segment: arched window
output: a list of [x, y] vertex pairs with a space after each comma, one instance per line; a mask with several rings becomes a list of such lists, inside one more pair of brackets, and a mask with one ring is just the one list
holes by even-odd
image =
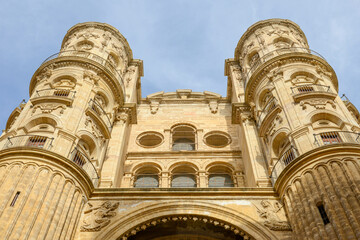
[[192, 151], [196, 149], [195, 138], [196, 140], [196, 130], [192, 127], [185, 125], [181, 125], [174, 127], [172, 130], [172, 150], [175, 151], [182, 151], [180, 150], [188, 151]]
[[209, 181], [208, 186], [211, 187], [234, 187], [234, 184], [232, 179], [230, 175], [226, 173], [214, 173], [209, 175]]
[[234, 187], [234, 182], [232, 178], [232, 171], [228, 166], [220, 165], [215, 165], [208, 170], [209, 173], [208, 178], [208, 187]]
[[152, 167], [146, 167], [148, 168], [143, 168], [137, 172], [135, 176], [134, 187], [137, 188], [155, 188], [159, 187], [159, 177], [158, 170]]
[[177, 168], [172, 171], [172, 176], [171, 187], [175, 188], [188, 187], [188, 188], [197, 187], [197, 182], [196, 178], [195, 171], [194, 169], [188, 166], [182, 166]]

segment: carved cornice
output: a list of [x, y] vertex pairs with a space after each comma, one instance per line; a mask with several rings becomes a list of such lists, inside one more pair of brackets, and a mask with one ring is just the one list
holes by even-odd
[[61, 48], [63, 48], [65, 43], [66, 43], [70, 36], [76, 32], [80, 31], [85, 29], [92, 28], [100, 29], [104, 31], [109, 32], [114, 36], [123, 44], [128, 55], [128, 62], [131, 62], [133, 57], [132, 51], [126, 39], [117, 29], [110, 25], [105, 23], [93, 22], [86, 22], [84, 23], [80, 23], [75, 25], [68, 30], [62, 42]]
[[233, 103], [232, 106], [232, 124], [240, 124], [242, 121], [253, 120], [253, 115], [251, 110], [251, 106], [245, 103]]
[[123, 124], [125, 124], [128, 120], [130, 124], [136, 124], [137, 122], [137, 104], [135, 103], [125, 103], [125, 104], [117, 109], [116, 114], [115, 120], [120, 122]]
[[307, 40], [305, 34], [297, 24], [289, 20], [285, 19], [269, 19], [267, 20], [259, 21], [248, 28], [246, 32], [243, 34], [238, 43], [234, 54], [235, 59], [239, 59], [241, 50], [242, 50], [244, 43], [249, 37], [252, 34], [258, 29], [261, 28], [268, 26], [271, 26], [275, 24], [282, 25], [290, 28], [290, 26], [297, 30], [306, 43], [307, 45]]
[[338, 90], [338, 82], [336, 74], [332, 67], [323, 59], [317, 56], [311, 54], [299, 52], [289, 53], [280, 55], [266, 62], [257, 68], [255, 72], [251, 76], [246, 86], [245, 93], [245, 98], [247, 102], [252, 101], [255, 93], [256, 87], [264, 78], [271, 78], [272, 76], [271, 71], [285, 65], [295, 63], [302, 63], [309, 64], [314, 66], [318, 66], [331, 74], [331, 79], [337, 92]]
[[118, 81], [121, 81], [121, 79], [117, 79], [115, 75], [105, 68], [105, 67], [98, 63], [89, 59], [75, 56], [68, 56], [56, 58], [47, 62], [46, 62], [39, 67], [34, 74], [30, 82], [29, 92], [30, 96], [31, 96], [38, 82], [43, 80], [37, 76], [43, 76], [47, 72], [52, 71], [46, 76], [50, 77], [53, 71], [60, 68], [71, 66], [78, 66], [84, 69], [89, 70], [96, 72], [98, 76], [105, 81], [113, 92], [114, 97], [116, 101], [120, 104], [124, 102], [124, 93], [125, 89], [123, 89], [121, 85]]

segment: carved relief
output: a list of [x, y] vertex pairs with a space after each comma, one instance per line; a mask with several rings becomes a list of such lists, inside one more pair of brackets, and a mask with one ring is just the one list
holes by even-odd
[[256, 206], [259, 215], [264, 221], [264, 225], [270, 229], [270, 230], [277, 231], [290, 231], [292, 230], [290, 225], [288, 221], [284, 221], [280, 219], [279, 215], [281, 210], [284, 207], [278, 202], [274, 202], [272, 205], [271, 202], [266, 200], [262, 200], [259, 206]]
[[100, 140], [100, 143], [103, 143], [105, 139], [101, 131], [97, 125], [91, 118], [92, 117], [86, 116], [85, 123], [85, 128], [91, 132], [96, 138]]
[[116, 214], [115, 210], [119, 207], [119, 202], [115, 202], [107, 201], [98, 206], [99, 207], [95, 207], [90, 203], [88, 203], [88, 210], [84, 211], [85, 216], [83, 221], [83, 225], [80, 227], [80, 231], [85, 232], [94, 232], [99, 231], [104, 227], [108, 225], [113, 217], [117, 215]]
[[42, 113], [50, 113], [58, 109], [60, 109], [60, 114], [63, 114], [65, 109], [66, 109], [66, 106], [62, 104], [49, 103], [47, 104], [41, 104], [33, 106], [32, 114], [33, 113], [35, 113], [37, 109], [40, 109]]
[[90, 28], [84, 31], [85, 32], [75, 33], [74, 36], [78, 39], [82, 37], [87, 40], [87, 39], [94, 38], [96, 39], [100, 37], [100, 36], [94, 33], [95, 31], [95, 29], [94, 28]]
[[99, 80], [100, 80], [100, 77], [97, 75], [92, 73], [92, 72], [85, 70], [83, 76], [84, 80], [87, 80], [92, 82], [96, 85], [97, 85]]
[[109, 32], [105, 32], [102, 36], [103, 38], [102, 42], [101, 40], [102, 48], [106, 47], [111, 40], [112, 38], [110, 33]]
[[332, 76], [332, 73], [328, 71], [323, 67], [320, 67], [318, 64], [316, 67], [316, 71], [321, 77], [325, 76], [330, 77]]
[[136, 71], [136, 67], [132, 66], [131, 66], [127, 69], [125, 78], [126, 82], [126, 87], [129, 87], [129, 85]]
[[40, 72], [36, 78], [38, 82], [45, 81], [43, 80], [48, 80], [51, 76], [56, 65], [54, 64], [52, 64], [46, 67]]
[[160, 103], [159, 100], [153, 99], [151, 99], [150, 102], [150, 111], [152, 114], [156, 114], [159, 108]]
[[67, 78], [63, 78], [61, 79], [56, 81], [52, 84], [51, 85], [52, 88], [61, 89], [74, 89], [76, 85], [76, 83], [72, 80]]
[[94, 46], [94, 44], [92, 42], [88, 41], [81, 41], [83, 42], [79, 42], [77, 45], [77, 49], [80, 50], [91, 50]]
[[269, 127], [265, 133], [265, 138], [267, 138], [273, 136], [274, 134], [281, 125], [283, 121], [283, 118], [279, 115], [277, 115], [273, 121], [271, 123]]
[[291, 80], [291, 82], [293, 85], [310, 84], [314, 84], [315, 82], [315, 80], [309, 77], [303, 75], [299, 75], [295, 77]]
[[335, 109], [336, 107], [335, 102], [333, 100], [323, 99], [308, 99], [310, 100], [306, 100], [300, 101], [300, 107], [301, 105], [302, 109], [306, 109], [308, 104], [309, 105], [315, 107], [317, 109], [324, 109], [326, 108], [326, 104], [328, 103]]
[[273, 29], [267, 30], [266, 32], [268, 36], [270, 36], [274, 34], [278, 36], [289, 35], [289, 30], [285, 30], [278, 27], [279, 26], [274, 26]]
[[209, 100], [209, 107], [212, 114], [213, 112], [213, 114], [217, 113], [218, 109], [218, 101], [216, 100]]

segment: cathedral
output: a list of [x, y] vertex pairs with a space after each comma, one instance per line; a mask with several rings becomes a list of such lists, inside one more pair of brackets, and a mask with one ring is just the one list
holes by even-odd
[[332, 67], [320, 54], [310, 49], [305, 35], [299, 26], [292, 21], [281, 19], [270, 19], [255, 23], [243, 34], [235, 48], [233, 57], [225, 60], [224, 74], [227, 78], [227, 96], [208, 91], [194, 92], [189, 89], [179, 89], [174, 92], [156, 92], [145, 97], [141, 95], [141, 78], [143, 74], [143, 60], [133, 59], [132, 51], [125, 37], [115, 28], [105, 23], [91, 22], [77, 24], [68, 30], [62, 42], [60, 52], [48, 57], [33, 74], [29, 87], [29, 100], [21, 103], [10, 115], [0, 139], [0, 239], [161, 240], [221, 240], [360, 239], [360, 113], [350, 101], [339, 97], [337, 76]]

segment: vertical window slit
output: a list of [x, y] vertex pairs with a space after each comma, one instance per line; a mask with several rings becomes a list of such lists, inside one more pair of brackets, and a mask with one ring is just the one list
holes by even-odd
[[322, 204], [318, 204], [317, 207], [318, 209], [324, 224], [325, 225], [329, 223], [330, 223], [330, 221], [326, 212], [323, 204], [321, 203]]
[[14, 206], [20, 194], [20, 191], [18, 191], [15, 195], [10, 205], [12, 208]]

